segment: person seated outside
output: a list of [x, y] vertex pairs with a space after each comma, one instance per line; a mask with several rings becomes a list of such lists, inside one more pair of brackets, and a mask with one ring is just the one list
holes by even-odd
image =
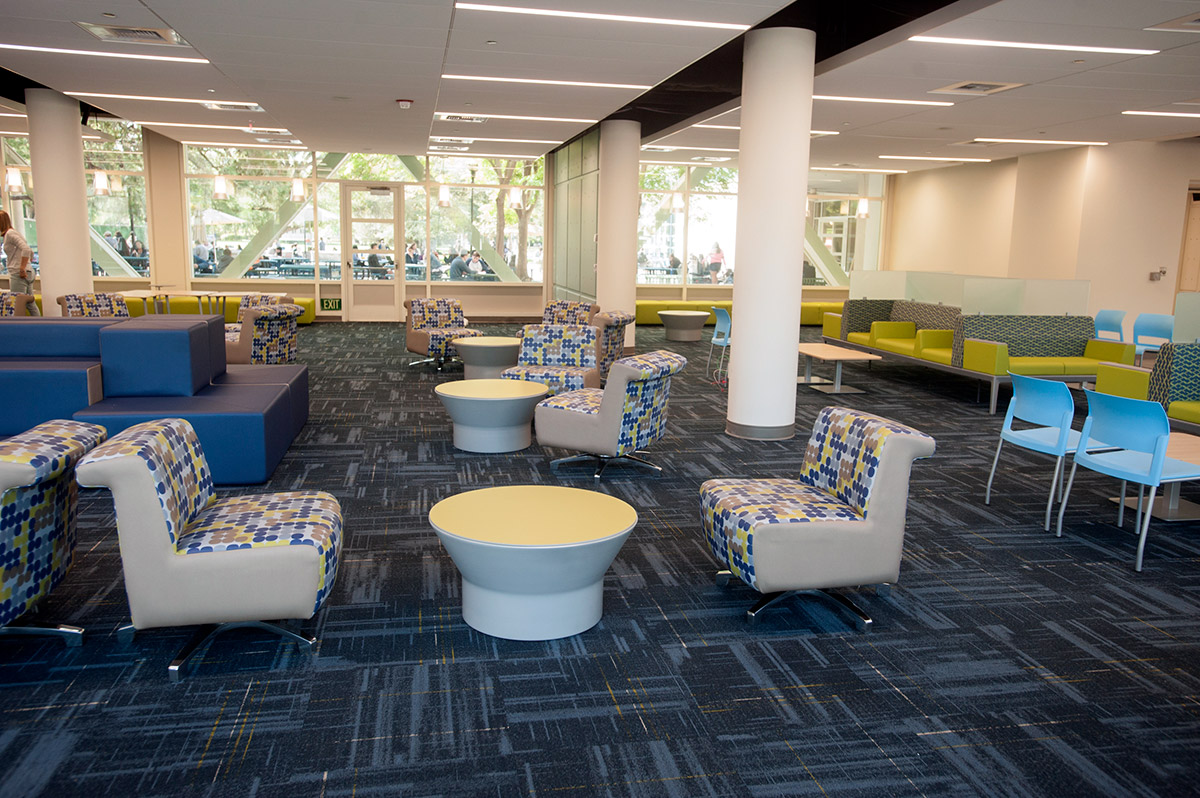
[[420, 254], [417, 249], [417, 246], [415, 242], [408, 244], [405, 254], [405, 265], [419, 265], [421, 262]]
[[478, 251], [471, 252], [471, 259], [468, 267], [473, 275], [482, 274], [494, 274], [493, 270], [481, 257]]
[[368, 256], [367, 263], [368, 267], [372, 269], [380, 268], [382, 264], [376, 251], [379, 245], [373, 242], [370, 246], [371, 251]]
[[209, 259], [209, 255], [208, 248], [198, 240], [194, 240], [193, 261], [195, 266], [201, 266], [207, 263]]
[[225, 247], [222, 252], [216, 263], [215, 269], [218, 273], [223, 270], [233, 261], [234, 257], [232, 252], [229, 247]]
[[464, 252], [459, 254], [451, 261], [449, 269], [449, 280], [466, 280], [471, 279], [470, 273], [470, 269], [465, 259], [469, 253]]

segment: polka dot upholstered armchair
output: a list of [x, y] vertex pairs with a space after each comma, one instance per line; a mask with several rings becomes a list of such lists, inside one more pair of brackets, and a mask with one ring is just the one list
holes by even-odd
[[68, 646], [79, 646], [83, 630], [77, 626], [34, 624], [18, 626], [12, 623], [19, 620], [61, 581], [71, 567], [76, 539], [77, 485], [75, 479], [75, 466], [79, 459], [107, 436], [102, 426], [66, 420], [44, 422], [27, 431], [0, 442], [0, 635], [54, 635], [62, 637]]
[[406, 350], [427, 356], [408, 364], [412, 366], [433, 362], [440, 372], [446, 361], [457, 358], [457, 351], [452, 343], [455, 338], [484, 336], [482, 332], [467, 327], [460, 300], [451, 298], [415, 298], [403, 302], [408, 314], [406, 333]]
[[587, 388], [599, 388], [601, 383], [598, 368], [598, 328], [586, 325], [529, 324], [523, 327], [517, 365], [502, 372], [501, 378], [545, 383], [550, 395]]
[[226, 325], [226, 359], [229, 364], [272, 364], [295, 363], [298, 352], [298, 320], [305, 310], [301, 306], [290, 304], [263, 304], [240, 309], [241, 322], [235, 325]]
[[899, 577], [912, 460], [931, 456], [935, 449], [934, 439], [913, 429], [873, 415], [838, 407], [826, 407], [817, 415], [798, 479], [713, 479], [702, 484], [700, 494], [701, 521], [712, 554], [727, 570], [718, 573], [718, 584], [725, 584], [733, 574], [763, 595], [746, 615], [751, 622], [767, 607], [800, 591], [817, 591], [855, 614], [860, 630], [868, 629], [872, 619], [841, 593], [830, 592], [834, 588], [875, 584], [882, 595]]
[[216, 498], [206, 458], [190, 423], [182, 419], [166, 419], [133, 425], [90, 453], [76, 468], [80, 485], [110, 488], [114, 499], [125, 586], [132, 622], [117, 632], [121, 640], [130, 641], [136, 631], [166, 626], [219, 625], [202, 629], [168, 668], [172, 682], [178, 679], [190, 656], [211, 636], [231, 628], [253, 627], [271, 631], [310, 650], [315, 640], [267, 619], [309, 619], [321, 608], [334, 584], [342, 542], [342, 515], [338, 501], [329, 493], [306, 491]]
[[661, 471], [660, 467], [633, 454], [665, 435], [671, 377], [686, 365], [686, 358], [668, 351], [656, 351], [618, 360], [613, 365], [606, 385], [603, 389], [587, 388], [560, 394], [542, 401], [535, 409], [535, 425], [538, 441], [542, 446], [570, 449], [588, 453], [559, 459], [551, 462], [552, 471], [566, 463], [583, 461], [596, 462], [595, 478], [599, 479], [606, 468], [614, 462], [624, 461]]
[[62, 315], [70, 317], [129, 317], [130, 313], [124, 297], [115, 293], [83, 293], [59, 296], [56, 301], [62, 309]]
[[600, 308], [597, 304], [579, 301], [567, 300], [552, 300], [544, 307], [542, 324], [590, 325], [594, 323], [594, 318]]
[[607, 379], [610, 368], [615, 360], [622, 355], [625, 347], [626, 329], [634, 320], [634, 315], [625, 311], [608, 311], [596, 315], [595, 320], [599, 333], [598, 368], [602, 379]]
[[31, 305], [35, 305], [35, 296], [28, 294], [21, 294], [8, 291], [0, 291], [0, 317], [11, 316], [25, 316], [30, 315], [28, 309]]

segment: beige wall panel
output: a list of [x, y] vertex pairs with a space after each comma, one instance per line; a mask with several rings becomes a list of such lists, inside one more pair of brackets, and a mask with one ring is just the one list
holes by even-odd
[[1090, 148], [1075, 147], [1068, 149], [1020, 157], [1017, 162], [1012, 231], [1009, 258], [1008, 277], [1030, 279], [1074, 279], [1077, 265], [1079, 236], [1085, 197], [1083, 190]]

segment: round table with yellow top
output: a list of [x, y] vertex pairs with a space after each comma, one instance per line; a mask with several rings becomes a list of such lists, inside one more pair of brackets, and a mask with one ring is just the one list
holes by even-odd
[[453, 439], [455, 447], [466, 451], [482, 453], [495, 453], [515, 451], [528, 447], [532, 441], [531, 426], [535, 406], [545, 396], [547, 389], [543, 383], [501, 379], [478, 379], [447, 382], [436, 386], [435, 390], [453, 421]]
[[458, 494], [438, 502], [430, 511], [429, 521], [461, 573], [463, 618], [469, 626], [488, 635], [515, 640], [548, 640], [579, 634], [594, 626], [601, 619], [604, 575], [637, 522], [637, 512], [628, 503], [606, 494], [570, 487], [532, 485], [487, 488]]
[[464, 365], [464, 377], [469, 380], [476, 379], [498, 378], [505, 369], [517, 364], [522, 338], [498, 336], [478, 336], [454, 339], [452, 343]]

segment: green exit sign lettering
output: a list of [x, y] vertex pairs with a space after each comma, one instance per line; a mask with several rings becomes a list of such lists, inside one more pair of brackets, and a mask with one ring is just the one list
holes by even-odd
[[342, 302], [341, 298], [321, 298], [321, 311], [340, 311]]

